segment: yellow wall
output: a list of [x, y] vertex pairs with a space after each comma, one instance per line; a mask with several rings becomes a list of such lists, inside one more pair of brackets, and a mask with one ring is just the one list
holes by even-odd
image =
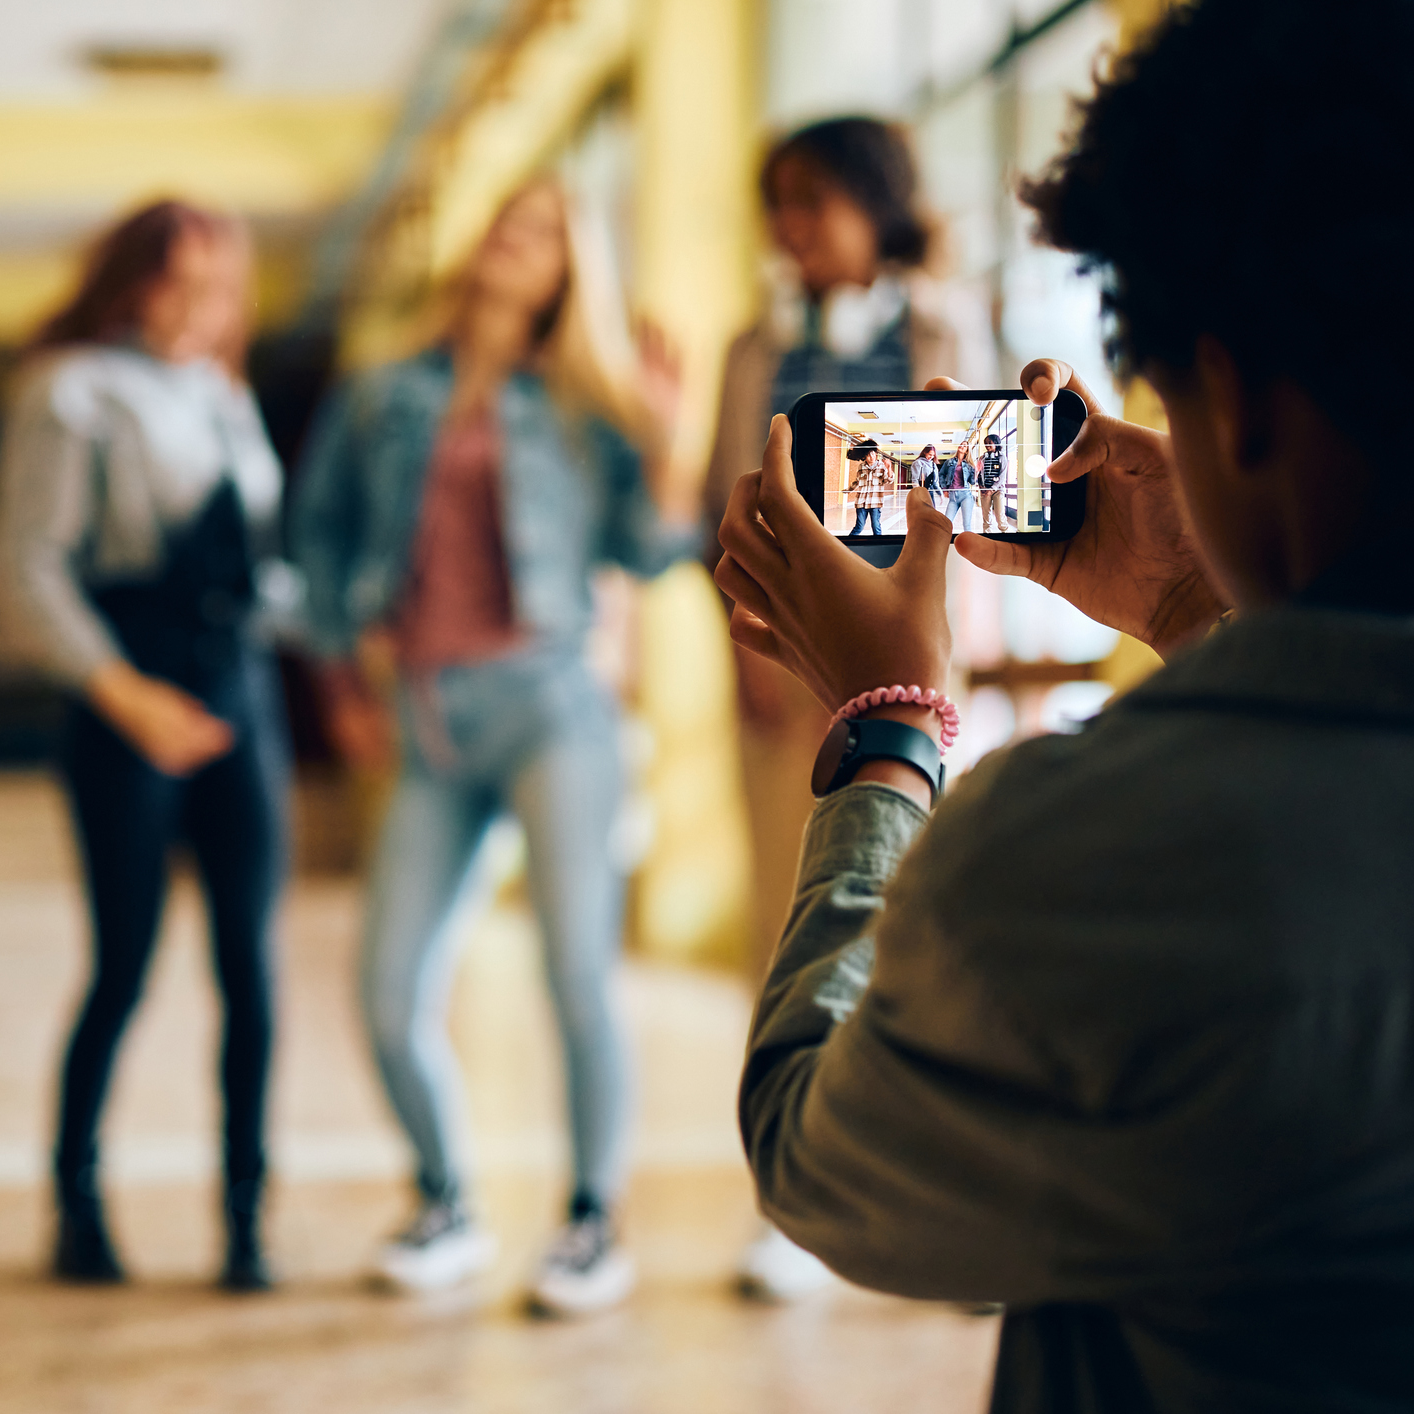
[[[641, 6], [633, 78], [636, 142], [635, 305], [662, 323], [685, 353], [685, 396], [678, 457], [682, 475], [700, 477], [711, 444], [724, 348], [752, 316], [755, 213], [757, 7], [748, 0], [646, 0]], [[746, 946], [749, 874], [735, 737], [735, 684], [723, 609], [715, 589], [701, 567], [687, 564], [650, 587], [644, 597], [642, 711], [654, 730], [660, 750], [651, 781], [659, 816], [659, 838], [638, 885], [638, 941], [657, 954], [739, 960]]]
[[0, 107], [0, 189], [8, 206], [120, 206], [155, 190], [179, 190], [193, 198], [253, 212], [315, 211], [344, 195], [362, 177], [387, 128], [391, 111], [385, 100], [275, 100], [161, 91], [69, 104]]
[[631, 65], [637, 11], [635, 0], [582, 0], [571, 6], [556, 0], [527, 0], [485, 49], [473, 55], [459, 98], [426, 136], [367, 253], [341, 332], [341, 357], [348, 367], [364, 366], [405, 354], [428, 335], [423, 322], [431, 292], [466, 259], [507, 197], [537, 169], [554, 160], [597, 101]]

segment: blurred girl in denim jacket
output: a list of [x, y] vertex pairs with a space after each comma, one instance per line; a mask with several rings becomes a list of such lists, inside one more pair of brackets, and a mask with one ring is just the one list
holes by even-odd
[[598, 1309], [623, 1299], [634, 1285], [634, 1265], [616, 1239], [612, 1210], [622, 1184], [627, 1080], [623, 1038], [610, 993], [620, 943], [622, 882], [609, 846], [621, 789], [614, 703], [585, 665], [592, 571], [608, 562], [647, 576], [698, 550], [701, 538], [692, 505], [668, 506], [667, 451], [677, 406], [678, 370], [658, 337], [646, 337], [634, 361], [619, 305], [585, 277], [573, 214], [556, 183], [537, 179], [506, 203], [465, 270], [443, 338], [416, 356], [353, 378], [322, 411], [298, 485], [291, 534], [303, 572], [333, 739], [348, 759], [370, 765], [392, 760], [395, 729], [358, 667], [360, 640], [371, 633], [389, 640], [396, 660], [402, 766], [374, 867], [360, 971], [365, 1020], [389, 1098], [417, 1154], [420, 1206], [410, 1226], [378, 1254], [377, 1273], [394, 1286], [423, 1291], [450, 1285], [488, 1266], [496, 1243], [478, 1219], [460, 1168], [462, 1102], [457, 1065], [444, 1025], [457, 941], [447, 922], [462, 890], [476, 885], [478, 848], [495, 817], [512, 810], [526, 830], [530, 887], [565, 1055], [575, 1180], [566, 1222], [531, 1283], [534, 1302], [558, 1314]]

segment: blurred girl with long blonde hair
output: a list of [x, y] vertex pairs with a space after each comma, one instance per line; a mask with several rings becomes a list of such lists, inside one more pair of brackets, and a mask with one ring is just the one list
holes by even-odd
[[[377, 1274], [396, 1287], [423, 1291], [448, 1286], [486, 1268], [496, 1251], [460, 1165], [462, 1104], [457, 1062], [445, 1032], [445, 1011], [457, 943], [448, 921], [493, 819], [513, 811], [525, 829], [531, 895], [542, 933], [546, 971], [564, 1046], [574, 1177], [565, 1223], [532, 1280], [532, 1298], [542, 1309], [569, 1315], [622, 1301], [634, 1283], [633, 1264], [617, 1239], [613, 1211], [623, 1183], [627, 1079], [623, 1037], [610, 992], [620, 942], [622, 882], [610, 849], [621, 786], [614, 703], [585, 664], [592, 572], [606, 562], [651, 575], [701, 544], [694, 514], [667, 506], [667, 451], [677, 404], [677, 370], [658, 337], [646, 339], [636, 359], [610, 292], [581, 268], [574, 215], [557, 183], [541, 178], [508, 200], [465, 268], [444, 334], [420, 354], [352, 379], [322, 413], [298, 487], [292, 535], [309, 585], [309, 607], [333, 739], [350, 761], [381, 765], [401, 746], [401, 769], [374, 866], [360, 971], [365, 1019], [389, 1098], [417, 1155], [419, 1204], [411, 1225], [377, 1254]], [[359, 667], [359, 641], [371, 633], [390, 638], [397, 665], [397, 729]]]

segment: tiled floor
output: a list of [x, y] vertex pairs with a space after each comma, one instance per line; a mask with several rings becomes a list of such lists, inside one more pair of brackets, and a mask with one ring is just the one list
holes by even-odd
[[395, 1300], [369, 1291], [360, 1278], [369, 1247], [404, 1215], [403, 1150], [385, 1112], [353, 1020], [350, 979], [358, 893], [350, 882], [305, 880], [293, 888], [284, 917], [282, 1019], [275, 1102], [271, 1245], [286, 1282], [270, 1297], [226, 1298], [209, 1287], [219, 1245], [213, 1198], [215, 1013], [194, 890], [178, 885], [147, 1000], [125, 1050], [111, 1108], [107, 1147], [114, 1226], [136, 1280], [124, 1290], [79, 1292], [41, 1278], [50, 1220], [42, 1179], [56, 1054], [83, 974], [84, 924], [61, 808], [47, 781], [0, 776], [0, 1414], [490, 1414], [913, 1414], [970, 1414], [983, 1406], [995, 1341], [995, 1323], [842, 1287], [790, 1310], [744, 1306], [727, 1289], [733, 1258], [755, 1221], [733, 1125], [733, 1092], [750, 998], [734, 979], [639, 964], [626, 968], [622, 992], [639, 1056], [640, 1122], [625, 1222], [644, 1280], [626, 1309], [576, 1325], [534, 1323], [520, 1311], [520, 1285], [562, 1202], [564, 1152], [556, 1055], [536, 971], [534, 927], [512, 897], [473, 927], [453, 1009], [453, 1030], [466, 1066], [485, 1210], [505, 1243], [501, 1260], [482, 1286], [432, 1301]]

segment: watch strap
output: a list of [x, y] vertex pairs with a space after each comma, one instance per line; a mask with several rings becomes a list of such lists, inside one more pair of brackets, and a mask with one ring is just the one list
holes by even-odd
[[844, 719], [836, 722], [828, 733], [817, 757], [811, 783], [814, 796], [820, 798], [848, 784], [867, 761], [882, 759], [897, 760], [916, 769], [929, 783], [934, 804], [942, 789], [944, 770], [937, 745], [928, 733], [907, 724], [884, 719]]

